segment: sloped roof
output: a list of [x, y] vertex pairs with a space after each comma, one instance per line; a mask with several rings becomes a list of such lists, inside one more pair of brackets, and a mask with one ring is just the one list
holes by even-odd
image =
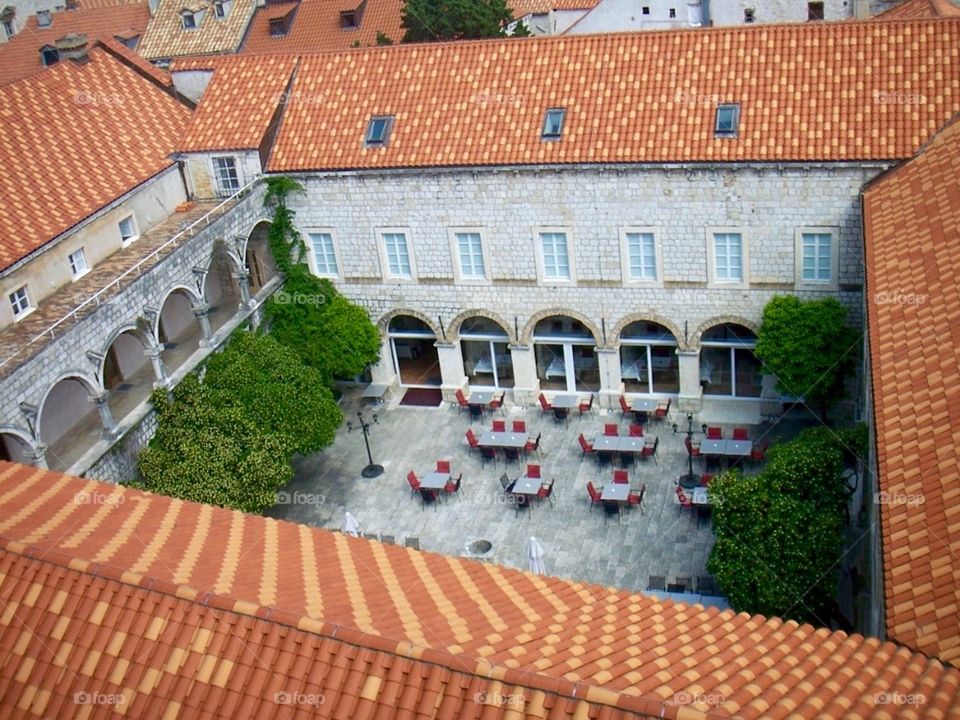
[[[261, 645], [277, 656], [287, 625], [344, 641], [362, 658], [374, 651], [439, 666], [463, 678], [462, 697], [478, 676], [503, 681], [505, 695], [516, 685], [528, 689], [520, 716], [546, 716], [535, 708], [543, 693], [582, 698], [602, 709], [579, 708], [577, 717], [617, 717], [612, 708], [667, 717], [695, 717], [709, 709], [716, 717], [867, 716], [881, 711], [889, 694], [923, 694], [923, 703], [909, 708], [924, 717], [955, 716], [960, 708], [960, 672], [891, 644], [778, 620], [663, 601], [640, 595], [352, 538], [309, 527], [167, 498], [9, 463], [0, 463], [0, 536], [4, 549], [150, 590], [152, 598], [166, 603], [171, 596], [265, 621], [247, 634], [243, 619], [233, 640], [227, 632], [195, 641], [195, 654], [167, 664], [171, 678], [150, 676], [154, 697], [179, 699], [188, 693], [196, 675], [221, 678], [222, 689], [196, 698], [194, 708], [216, 708], [227, 718], [238, 693], [284, 691], [284, 674], [308, 678], [309, 659], [292, 652], [267, 665], [280, 679], [249, 682]], [[440, 710], [456, 700], [436, 686], [440, 679], [424, 670], [403, 675], [402, 667], [383, 670], [375, 658], [356, 673], [340, 671], [323, 682], [385, 705], [378, 717], [414, 717], [406, 709], [428, 689], [435, 717], [487, 717]], [[114, 612], [104, 592], [83, 635], [83, 646], [127, 648], [116, 664], [154, 656], [150, 651], [134, 655], [145, 627], [154, 625], [154, 601], [137, 616]], [[89, 615], [50, 573], [7, 597], [25, 612], [46, 605], [67, 621], [49, 620], [33, 629], [44, 643], [63, 647], [63, 630]], [[33, 677], [32, 697], [53, 692], [58, 673], [46, 671], [57, 653], [48, 649], [43, 667], [3, 668], [26, 686]], [[8, 654], [36, 640], [8, 622], [17, 610], [7, 610], [0, 642]], [[140, 663], [117, 676], [131, 689], [150, 674]], [[386, 674], [392, 685], [371, 678]], [[242, 643], [253, 634], [249, 653]], [[496, 718], [504, 710], [486, 707]]]
[[43, 28], [37, 26], [37, 15], [28, 16], [25, 28], [6, 43], [0, 45], [0, 86], [40, 72], [44, 69], [40, 51], [45, 46], [53, 46], [56, 40], [70, 33], [85, 34], [91, 43], [98, 39], [111, 38], [117, 35], [127, 35], [132, 30], [137, 35], [141, 35], [146, 28], [149, 17], [148, 3], [144, 2], [131, 4], [51, 13], [51, 25]]
[[4, 269], [172, 164], [169, 157], [186, 128], [191, 111], [163, 86], [161, 71], [144, 68], [146, 62], [114, 44], [99, 43], [89, 50], [89, 61], [83, 64], [65, 60], [34, 76], [0, 88], [0, 198], [0, 269]]
[[[401, 26], [402, 0], [367, 0], [359, 17], [360, 21], [359, 27], [354, 29], [343, 29], [340, 25], [340, 12], [360, 5], [360, 0], [301, 0], [297, 3], [283, 3], [279, 5], [268, 5], [258, 9], [250, 26], [241, 53], [245, 54], [286, 53], [301, 53], [350, 49], [356, 42], [361, 46], [375, 45], [378, 32], [382, 32], [397, 44], [405, 33]], [[290, 7], [297, 8], [288, 35], [277, 37], [270, 36], [269, 19], [276, 16], [281, 7], [286, 11]]]
[[518, 19], [531, 14], [546, 14], [553, 10], [590, 10], [597, 6], [600, 0], [507, 0], [507, 4], [514, 18]]
[[[157, 10], [151, 19], [138, 46], [138, 53], [151, 60], [191, 55], [233, 53], [239, 48], [254, 12], [258, 0], [231, 0], [231, 6], [225, 18], [216, 17], [212, 0], [160, 0]], [[189, 29], [183, 28], [181, 13], [188, 5], [194, 10], [205, 8], [202, 18], [198, 18], [197, 28]]]
[[904, 0], [906, 1], [876, 16], [875, 19], [889, 20], [902, 19], [916, 19], [920, 18], [927, 19], [953, 17], [960, 17], [960, 8], [949, 0]]
[[[291, 95], [324, 100], [287, 106], [268, 166], [269, 171], [522, 164], [884, 160], [908, 158], [960, 105], [960, 20], [926, 21], [817, 23], [396, 46], [302, 56]], [[715, 138], [713, 130], [717, 102], [740, 102], [739, 137]], [[365, 148], [363, 140], [370, 117], [379, 114], [396, 116], [387, 147]], [[562, 140], [540, 141], [544, 110], [553, 107], [567, 108]], [[222, 70], [249, 76], [248, 81], [224, 85], [239, 97], [257, 96], [257, 77], [240, 64]], [[215, 139], [217, 118], [208, 117], [190, 132]], [[240, 117], [250, 111], [245, 102], [228, 112]]]
[[873, 182], [864, 193], [868, 311], [882, 526], [887, 633], [899, 642], [950, 662], [960, 664], [960, 503], [960, 458], [954, 434], [960, 423], [960, 163], [960, 119], [956, 117], [918, 153], [916, 157]]

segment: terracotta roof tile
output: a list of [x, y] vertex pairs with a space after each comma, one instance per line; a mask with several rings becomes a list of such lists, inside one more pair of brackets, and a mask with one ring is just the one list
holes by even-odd
[[[16, 661], [0, 665], [0, 707], [30, 706], [39, 691], [48, 694], [47, 703], [60, 708], [78, 691], [130, 693], [128, 717], [153, 717], [175, 701], [189, 717], [285, 717], [272, 703], [276, 692], [322, 693], [329, 717], [520, 717], [539, 718], [704, 717], [695, 711], [746, 718], [854, 714], [863, 717], [881, 713], [883, 693], [923, 693], [925, 703], [909, 708], [919, 717], [956, 716], [960, 710], [960, 672], [888, 643], [776, 620], [671, 603], [639, 595], [356, 539], [312, 528], [156, 496], [0, 462], [0, 594], [11, 611], [0, 615], [0, 648]], [[62, 651], [69, 645], [77, 655], [73, 676], [58, 684], [43, 646]], [[280, 567], [272, 607], [261, 607], [264, 567]], [[679, 706], [678, 693], [722, 698], [722, 702]], [[322, 609], [315, 615], [308, 611], [313, 586], [321, 581]], [[46, 588], [55, 588], [84, 601], [54, 603]], [[65, 617], [60, 641], [48, 629]], [[52, 510], [70, 504], [77, 506], [68, 516]], [[167, 532], [165, 521], [175, 516], [176, 532]], [[78, 502], [78, 491], [98, 502]], [[139, 564], [149, 575], [131, 572]]]
[[553, 10], [590, 10], [597, 6], [600, 0], [507, 0], [507, 4], [510, 9], [514, 18], [518, 19], [530, 14], [546, 14]]
[[0, 230], [0, 269], [5, 268], [172, 164], [168, 158], [185, 129], [191, 111], [157, 84], [158, 71], [145, 69], [100, 44], [90, 50], [87, 64], [62, 61], [39, 75], [0, 88], [0, 116], [4, 141], [0, 145]]
[[[160, 0], [157, 10], [148, 25], [138, 47], [138, 53], [151, 60], [193, 55], [231, 53], [238, 49], [255, 10], [257, 0], [232, 0], [226, 18], [216, 18], [212, 0]], [[205, 10], [202, 17], [197, 19], [197, 27], [190, 29], [183, 28], [181, 12], [189, 7], [195, 10]]]
[[91, 45], [96, 39], [112, 38], [119, 35], [128, 36], [131, 32], [138, 36], [143, 34], [149, 19], [148, 5], [145, 1], [118, 6], [75, 10], [51, 13], [52, 22], [49, 27], [38, 28], [36, 15], [30, 16], [24, 29], [13, 38], [0, 46], [0, 85], [4, 85], [40, 72], [45, 68], [41, 56], [41, 48], [54, 45], [57, 40], [71, 33], [86, 35]]
[[888, 20], [911, 19], [925, 19], [955, 17], [960, 17], [960, 8], [949, 0], [906, 0], [900, 4], [878, 15], [873, 19]]
[[960, 542], [960, 505], [953, 496], [960, 482], [960, 457], [953, 433], [960, 419], [960, 252], [960, 120], [957, 116], [914, 157], [875, 181], [864, 192], [868, 312], [880, 491], [887, 630], [892, 639], [957, 665], [960, 660]]
[[[483, 165], [658, 162], [833, 161], [901, 159], [910, 156], [960, 105], [960, 20], [827, 23], [398, 46], [301, 56], [286, 109], [268, 166], [269, 171]], [[215, 139], [218, 123], [241, 123], [261, 93], [253, 59], [214, 71], [248, 78], [224, 83], [231, 98], [203, 98], [224, 108], [224, 116], [199, 118], [190, 135]], [[717, 102], [740, 102], [739, 137], [716, 138], [713, 131]], [[370, 117], [378, 113], [396, 116], [387, 147], [364, 148], [363, 140]], [[567, 108], [562, 140], [541, 141], [544, 111], [552, 106]]]
[[[301, 53], [350, 49], [357, 43], [361, 46], [375, 45], [377, 32], [382, 32], [397, 44], [405, 33], [401, 26], [402, 0], [367, 0], [359, 17], [359, 27], [347, 29], [341, 27], [341, 11], [352, 7], [350, 0], [299, 0], [299, 2], [288, 2], [267, 5], [257, 10], [247, 33], [241, 53], [261, 55], [268, 53]], [[285, 36], [270, 36], [270, 19], [284, 16], [293, 11], [292, 22]]]

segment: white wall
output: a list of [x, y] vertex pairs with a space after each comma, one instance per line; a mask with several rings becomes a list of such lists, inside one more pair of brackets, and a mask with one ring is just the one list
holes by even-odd
[[176, 71], [172, 73], [172, 77], [174, 84], [176, 90], [196, 103], [201, 98], [212, 78], [213, 70], [191, 70], [189, 71]]
[[193, 153], [186, 155], [186, 164], [190, 179], [192, 193], [198, 199], [211, 199], [219, 196], [214, 174], [212, 157], [234, 157], [241, 188], [263, 173], [258, 151], [252, 150], [245, 151], [228, 151], [213, 153]]
[[[714, 26], [741, 25], [744, 21], [744, 9], [754, 9], [755, 23], [804, 22], [808, 20], [807, 0], [708, 0], [708, 18]], [[854, 4], [854, 0], [824, 0], [824, 20], [840, 20], [852, 17]]]
[[[27, 18], [41, 11], [57, 12], [66, 10], [66, 0], [3, 0], [0, 4], [0, 10], [9, 6], [15, 8], [15, 14], [13, 22], [15, 33], [22, 31], [27, 24]], [[6, 33], [0, 28], [0, 45], [8, 40]]]
[[[689, 27], [687, 19], [687, 4], [682, 0], [602, 0], [596, 7], [568, 31], [568, 34], [580, 34], [679, 28]], [[670, 10], [674, 10], [675, 18], [670, 18]], [[642, 13], [644, 8], [649, 8], [649, 14]]]

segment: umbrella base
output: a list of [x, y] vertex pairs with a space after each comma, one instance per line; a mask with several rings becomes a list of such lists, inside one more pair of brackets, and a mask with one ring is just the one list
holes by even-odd
[[365, 478], [374, 478], [379, 476], [383, 474], [384, 470], [383, 466], [374, 464], [372, 464], [367, 466], [362, 470], [361, 475]]
[[685, 489], [692, 489], [701, 485], [701, 476], [694, 473], [689, 473], [679, 477], [678, 482], [680, 486]]

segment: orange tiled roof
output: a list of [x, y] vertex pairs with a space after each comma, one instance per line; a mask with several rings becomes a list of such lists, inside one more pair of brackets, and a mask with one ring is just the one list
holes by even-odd
[[[907, 157], [960, 107], [960, 20], [818, 23], [492, 41], [410, 45], [303, 56], [290, 93], [313, 100], [287, 106], [268, 166], [270, 171], [519, 164], [650, 162], [835, 161], [900, 159]], [[741, 103], [739, 138], [714, 138], [714, 115], [717, 102]], [[372, 114], [396, 115], [388, 147], [365, 149], [362, 139]], [[544, 110], [551, 107], [567, 108], [563, 140], [540, 141]], [[228, 71], [248, 75], [247, 83], [225, 83], [232, 93], [255, 97], [258, 79], [240, 63]], [[218, 118], [207, 117], [190, 135], [216, 140]], [[238, 123], [250, 110], [244, 102], [228, 111]], [[924, 102], [901, 102], [900, 98], [922, 98]]]
[[[242, 54], [289, 53], [300, 53], [348, 49], [358, 42], [362, 46], [375, 45], [378, 30], [397, 43], [403, 38], [404, 30], [400, 27], [402, 0], [367, 0], [360, 18], [360, 26], [355, 29], [342, 29], [340, 25], [340, 11], [360, 5], [359, 0], [301, 0], [297, 3], [283, 3], [279, 5], [268, 5], [257, 10], [242, 48]], [[280, 37], [270, 37], [269, 19], [293, 7], [297, 7], [288, 35]]]
[[148, 5], [146, 2], [90, 9], [82, 9], [52, 13], [50, 27], [38, 28], [36, 15], [30, 16], [24, 29], [5, 44], [0, 45], [0, 86], [37, 73], [44, 69], [40, 51], [45, 45], [53, 46], [56, 40], [70, 33], [86, 35], [91, 43], [96, 39], [109, 38], [122, 34], [126, 35], [131, 29], [140, 36], [146, 28], [149, 17]]
[[904, 0], [906, 1], [876, 16], [875, 19], [891, 20], [898, 19], [916, 19], [921, 18], [926, 19], [950, 17], [960, 17], [960, 8], [949, 0]]
[[599, 4], [599, 0], [507, 0], [507, 4], [514, 18], [518, 19], [530, 14], [546, 14], [553, 10], [591, 10]]
[[3, 138], [0, 149], [0, 267], [2, 270], [172, 164], [168, 157], [186, 128], [191, 111], [157, 83], [162, 74], [143, 68], [144, 60], [131, 61], [114, 44], [110, 50], [102, 43], [89, 50], [89, 62], [82, 65], [64, 60], [38, 75], [0, 88], [0, 116]]
[[[148, 25], [138, 47], [138, 52], [145, 57], [152, 60], [191, 55], [233, 53], [239, 48], [254, 12], [257, 0], [233, 0], [226, 18], [216, 18], [212, 0], [160, 0], [157, 10]], [[183, 28], [181, 13], [186, 8], [195, 9], [206, 8], [195, 29]]]
[[[59, 673], [47, 668], [78, 644], [66, 645], [63, 631], [82, 632], [81, 654], [89, 644], [103, 654], [112, 646], [123, 669], [103, 666], [99, 678], [115, 672], [117, 685], [138, 693], [146, 675], [156, 703], [186, 695], [198, 678], [221, 677], [222, 691], [196, 690], [191, 712], [222, 702], [226, 718], [243, 692], [283, 691], [283, 673], [309, 678], [310, 654], [278, 651], [289, 624], [309, 634], [334, 635], [366, 658], [371, 650], [440, 666], [463, 677], [466, 691], [477, 676], [503, 681], [506, 694], [513, 685], [585, 699], [603, 710], [578, 709], [578, 717], [607, 718], [611, 708], [671, 717], [685, 717], [677, 702], [687, 694], [703, 699], [686, 710], [713, 711], [716, 717], [865, 717], [881, 713], [885, 697], [922, 694], [923, 702], [909, 707], [919, 717], [956, 716], [960, 710], [960, 671], [888, 643], [778, 620], [661, 601], [645, 596], [352, 538], [309, 527], [167, 498], [9, 463], [0, 463], [0, 541], [5, 549], [147, 589], [150, 596], [110, 593], [122, 607], [113, 613], [107, 590], [80, 608], [74, 592], [60, 586], [57, 573], [37, 570], [33, 583], [12, 579], [6, 602], [7, 629], [0, 628], [0, 640], [9, 658], [42, 645], [11, 618], [49, 606], [53, 615], [33, 626], [47, 646], [41, 665], [25, 661], [2, 668], [34, 698], [52, 695]], [[119, 649], [137, 652], [137, 639], [162, 628], [164, 616], [203, 611], [198, 607], [168, 609], [171, 596], [227, 611], [222, 616], [241, 629], [233, 639], [227, 630], [195, 640], [194, 655], [179, 653], [164, 675], [127, 664]], [[365, 672], [391, 677], [390, 690], [362, 674], [340, 671], [324, 683], [384, 704], [380, 717], [412, 717], [407, 704], [427, 690], [432, 703], [426, 717], [457, 717], [449, 694], [440, 694], [426, 670], [405, 676], [401, 667], [388, 671], [373, 659]], [[281, 675], [281, 683], [250, 683], [251, 670], [263, 647], [275, 661], [266, 665]], [[183, 641], [180, 636], [161, 642], [163, 653], [172, 653]], [[228, 617], [229, 611], [265, 621], [247, 633], [249, 620]], [[522, 715], [540, 717], [529, 704]], [[251, 653], [242, 646], [252, 636]]]
[[131, 4], [131, 2], [139, 2], [142, 0], [76, 0], [78, 8], [87, 9], [99, 8], [116, 7]]
[[960, 665], [960, 507], [960, 458], [954, 432], [960, 424], [960, 213], [960, 115], [911, 160], [873, 182], [864, 193], [868, 311], [880, 491], [886, 494], [881, 507], [887, 630], [899, 642]]

